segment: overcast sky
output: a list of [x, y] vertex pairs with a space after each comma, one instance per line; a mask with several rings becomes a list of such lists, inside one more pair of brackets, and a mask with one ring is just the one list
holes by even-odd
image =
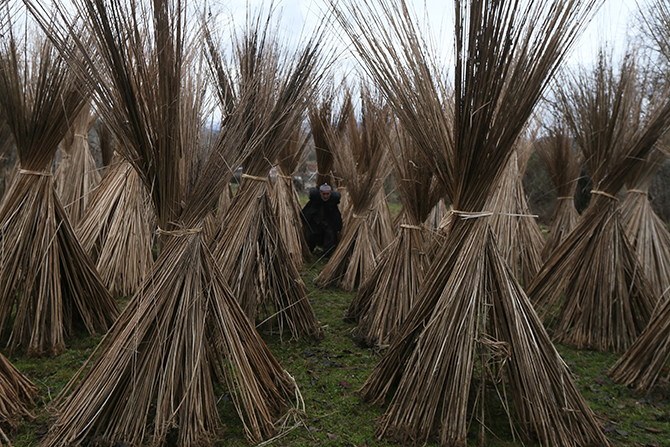
[[[583, 63], [588, 65], [595, 55], [599, 45], [606, 42], [618, 50], [625, 46], [626, 36], [638, 9], [638, 0], [606, 0], [604, 4], [576, 46], [569, 61], [570, 64]], [[290, 34], [298, 36], [303, 28], [313, 26], [318, 20], [327, 4], [326, 0], [282, 0], [275, 1], [275, 5], [282, 10], [282, 27]], [[414, 7], [418, 15], [429, 18], [430, 26], [437, 41], [450, 42], [451, 35], [453, 2], [446, 0], [419, 0], [409, 3]], [[227, 0], [221, 7], [221, 15], [231, 17], [237, 24], [243, 24], [247, 6], [256, 7], [261, 4], [268, 5], [269, 1], [251, 0]], [[451, 53], [452, 47], [448, 44], [444, 51]], [[646, 0], [639, 0], [643, 5]]]

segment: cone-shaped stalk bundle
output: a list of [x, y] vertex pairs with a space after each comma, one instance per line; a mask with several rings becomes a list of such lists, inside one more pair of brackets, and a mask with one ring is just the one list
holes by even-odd
[[560, 123], [554, 128], [549, 129], [548, 134], [538, 142], [537, 148], [557, 193], [557, 204], [553, 215], [551, 230], [546, 240], [541, 254], [544, 261], [554, 252], [576, 225], [579, 218], [579, 215], [575, 207], [574, 198], [575, 191], [583, 162], [583, 157], [581, 151], [570, 136], [565, 123]]
[[[178, 445], [194, 445], [209, 442], [216, 434], [220, 424], [214, 387], [221, 381], [226, 385], [244, 425], [247, 437], [257, 441], [274, 433], [274, 421], [293, 394], [293, 381], [276, 361], [237, 304], [199, 232], [194, 231], [170, 237], [150, 275], [101, 345], [98, 359], [82, 378], [77, 377], [69, 384], [75, 390], [66, 398], [68, 389], [57, 402], [62, 411], [42, 445], [55, 446], [79, 445], [91, 439], [118, 440], [137, 446], [148, 435], [156, 445], [164, 444], [169, 433], [178, 427]], [[76, 387], [76, 379], [82, 379]]]
[[434, 167], [453, 204], [448, 238], [431, 265], [413, 307], [389, 349], [360, 391], [366, 400], [377, 401], [393, 398], [377, 427], [377, 435], [419, 445], [437, 433], [440, 445], [466, 445], [471, 418], [478, 418], [480, 441], [484, 445], [490, 399], [503, 399], [514, 438], [534, 433], [541, 444], [560, 446], [609, 445], [589, 407], [577, 391], [566, 367], [552, 344], [517, 279], [501, 256], [489, 221], [492, 213], [485, 208], [514, 150], [514, 145], [558, 64], [593, 6], [592, 2], [529, 3], [473, 1], [455, 3], [456, 60], [453, 103], [442, 102], [445, 93], [426, 48], [404, 3], [381, 2], [373, 7], [353, 6], [337, 15], [371, 74], [387, 97], [399, 119]]
[[152, 245], [152, 230], [155, 226], [155, 217], [152, 204], [146, 189], [131, 164], [117, 156], [107, 168], [98, 186], [93, 190], [85, 216], [75, 230], [86, 252], [90, 253], [105, 284], [113, 296], [132, 296], [137, 290], [153, 264]]
[[[0, 46], [0, 105], [3, 109], [17, 149], [20, 167], [0, 208], [0, 241], [3, 248], [0, 260], [0, 329], [9, 335], [8, 347], [27, 351], [33, 355], [55, 355], [65, 350], [65, 339], [81, 324], [90, 333], [105, 333], [118, 315], [118, 308], [102, 283], [93, 263], [82, 248], [71, 226], [67, 215], [56, 193], [50, 168], [59, 143], [84, 104], [84, 87], [69, 70], [50, 43], [42, 38], [22, 44], [14, 38], [13, 25], [7, 15], [3, 15], [0, 32], [4, 37]], [[31, 60], [23, 59], [29, 54], [35, 57]]]
[[432, 167], [427, 162], [408, 134], [400, 128], [392, 141], [390, 154], [393, 168], [393, 172], [402, 206], [398, 221], [397, 236], [380, 255], [378, 264], [371, 275], [364, 281], [347, 312], [347, 318], [357, 321], [358, 325], [352, 334], [358, 342], [371, 347], [384, 347], [388, 346], [392, 332], [400, 326], [414, 304], [416, 295], [432, 259], [424, 250], [430, 230], [422, 224], [445, 193], [434, 179]]
[[[366, 90], [362, 94], [361, 123], [357, 122], [351, 101], [346, 99], [342, 114], [349, 113], [346, 131], [338, 135], [331, 132], [327, 135], [335, 160], [336, 170], [349, 195], [350, 204], [343, 216], [344, 225], [340, 240], [329, 261], [315, 281], [316, 286], [322, 287], [337, 284], [346, 291], [352, 291], [370, 275], [376, 266], [378, 255], [393, 238], [390, 216], [382, 207], [387, 206], [383, 189], [383, 181], [387, 176], [390, 169], [387, 146], [390, 118], [389, 110]], [[377, 219], [384, 219], [381, 229], [376, 230]]]
[[[228, 79], [236, 79], [236, 84], [219, 81], [219, 85], [232, 85], [233, 102], [249, 101], [248, 123], [250, 136], [260, 138], [242, 164], [244, 171], [241, 184], [229, 208], [222, 226], [212, 242], [212, 252], [229, 284], [249, 319], [254, 322], [259, 314], [282, 334], [288, 330], [292, 337], [302, 337], [320, 340], [324, 335], [309, 301], [304, 283], [280, 231], [280, 222], [272, 202], [273, 193], [268, 174], [280, 152], [304, 121], [307, 100], [315, 91], [320, 59], [318, 43], [310, 40], [298, 51], [293, 54], [283, 53], [269, 20], [262, 19], [260, 15], [251, 19], [237, 40], [234, 54], [237, 73]], [[219, 60], [215, 48], [210, 47], [211, 62]], [[272, 127], [267, 127], [269, 123], [277, 123]]]
[[91, 105], [89, 101], [71, 125], [66, 136], [61, 145], [63, 158], [55, 175], [56, 189], [70, 219], [71, 224], [76, 227], [83, 217], [92, 192], [101, 179], [89, 146], [88, 134], [96, 119], [96, 115], [91, 113]]
[[654, 290], [655, 294], [663, 301], [669, 297], [670, 287], [670, 233], [666, 225], [654, 211], [648, 194], [650, 185], [655, 175], [667, 157], [661, 150], [655, 149], [643, 160], [632, 160], [629, 168], [631, 172], [626, 184], [626, 197], [622, 205], [622, 220], [626, 229], [626, 233], [636, 253], [646, 276]]
[[624, 352], [644, 329], [658, 299], [650, 285], [626, 235], [616, 194], [622, 188], [629, 173], [630, 160], [645, 158], [662, 135], [670, 118], [670, 105], [663, 92], [648, 102], [644, 89], [647, 84], [632, 55], [625, 57], [616, 76], [609, 58], [601, 51], [597, 67], [590, 73], [583, 71], [571, 79], [566, 79], [558, 95], [561, 107], [574, 136], [589, 164], [594, 186], [591, 202], [575, 228], [549, 258], [529, 288], [528, 293], [541, 317], [547, 322], [562, 297], [555, 323], [554, 336], [556, 340], [579, 349], [590, 348], [602, 351]]
[[[119, 140], [119, 153], [131, 161], [153, 199], [163, 242], [161, 253], [137, 293], [104, 339], [96, 355], [70, 383], [59, 398], [59, 416], [41, 445], [46, 446], [69, 446], [94, 442], [163, 445], [173, 441], [178, 445], [209, 445], [222, 425], [217, 409], [217, 386], [224, 383], [245, 426], [247, 436], [255, 443], [275, 433], [273, 422], [297, 392], [294, 381], [280, 367], [237, 304], [203, 238], [202, 225], [207, 216], [215, 210], [220, 195], [232, 176], [230, 165], [238, 165], [254, 151], [262, 135], [279, 125], [281, 116], [261, 117], [264, 126], [255, 132], [247, 123], [256, 110], [246, 96], [233, 110], [227, 111], [216, 143], [196, 182], [190, 188], [180, 184], [185, 177], [179, 173], [181, 153], [197, 141], [197, 129], [184, 134], [179, 118], [182, 108], [182, 90], [190, 87], [183, 77], [185, 71], [197, 70], [197, 66], [184, 66], [183, 46], [197, 46], [204, 36], [187, 34], [189, 13], [179, 1], [155, 1], [150, 10], [138, 13], [123, 1], [102, 2], [82, 0], [74, 3], [83, 16], [92, 47], [88, 53], [100, 56], [85, 61], [64, 50], [63, 54], [95, 92], [99, 109]], [[31, 5], [56, 42], [61, 42], [74, 28], [70, 22], [49, 27], [49, 13]], [[179, 197], [185, 191], [191, 191], [187, 197]], [[78, 40], [83, 47], [90, 41]]]
[[659, 379], [670, 355], [670, 309], [668, 297], [668, 251], [670, 242], [666, 226], [653, 211], [647, 193], [652, 178], [666, 157], [656, 148], [645, 160], [635, 160], [632, 169], [632, 173], [627, 183], [629, 187], [622, 211], [626, 229], [643, 268], [660, 300], [649, 323], [642, 333], [608, 373], [616, 382], [626, 386], [632, 386], [639, 393], [649, 392]]

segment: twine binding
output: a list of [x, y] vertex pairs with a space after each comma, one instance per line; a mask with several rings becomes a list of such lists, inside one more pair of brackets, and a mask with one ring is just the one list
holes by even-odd
[[267, 177], [259, 177], [246, 174], [242, 174], [241, 178], [244, 178], [257, 181], [262, 181], [267, 182], [269, 181]]
[[19, 174], [31, 175], [42, 176], [50, 176], [54, 175], [50, 172], [40, 171], [35, 171], [23, 169], [19, 169]]
[[614, 200], [618, 202], [619, 200], [618, 198], [606, 192], [597, 190], [590, 190], [591, 194], [601, 195], [610, 199]]

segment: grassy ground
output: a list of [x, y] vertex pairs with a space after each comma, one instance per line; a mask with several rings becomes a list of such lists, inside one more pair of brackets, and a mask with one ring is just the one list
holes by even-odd
[[[314, 287], [313, 280], [323, 267], [323, 262], [318, 261], [302, 273], [310, 292], [310, 298], [318, 318], [325, 327], [326, 337], [319, 345], [302, 341], [282, 341], [277, 336], [261, 333], [282, 366], [294, 376], [301, 390], [306, 407], [306, 414], [300, 418], [301, 424], [273, 443], [278, 446], [382, 446], [391, 444], [374, 438], [375, 421], [383, 412], [383, 407], [367, 405], [360, 400], [356, 392], [380, 357], [381, 353], [357, 347], [348, 335], [355, 325], [343, 320], [343, 315], [354, 295], [335, 289], [320, 290]], [[670, 386], [660, 385], [648, 396], [638, 395], [627, 389], [612, 383], [604, 372], [618, 359], [615, 355], [584, 351], [579, 352], [563, 346], [557, 347], [574, 374], [578, 388], [601, 419], [608, 437], [618, 446], [664, 446], [670, 444]], [[99, 340], [82, 334], [71, 341], [66, 352], [57, 358], [44, 359], [12, 358], [17, 367], [39, 386], [40, 394], [35, 421], [25, 423], [11, 435], [14, 447], [35, 446], [48, 428], [47, 406], [92, 352]], [[220, 411], [226, 428], [216, 446], [246, 446], [251, 445], [244, 439], [243, 430], [225, 390], [221, 390]], [[514, 445], [510, 439], [497, 439], [488, 435], [486, 446], [503, 446]], [[472, 445], [478, 445], [477, 436], [472, 436]]]

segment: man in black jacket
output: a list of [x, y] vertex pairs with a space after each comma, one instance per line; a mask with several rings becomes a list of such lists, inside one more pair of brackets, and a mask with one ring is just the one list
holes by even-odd
[[326, 183], [317, 188], [311, 188], [309, 192], [309, 201], [302, 210], [301, 217], [306, 233], [306, 238], [309, 249], [313, 252], [317, 245], [323, 247], [324, 259], [328, 260], [337, 244], [337, 233], [342, 230], [342, 218], [338, 207], [341, 197], [340, 193], [332, 191], [331, 187]]

